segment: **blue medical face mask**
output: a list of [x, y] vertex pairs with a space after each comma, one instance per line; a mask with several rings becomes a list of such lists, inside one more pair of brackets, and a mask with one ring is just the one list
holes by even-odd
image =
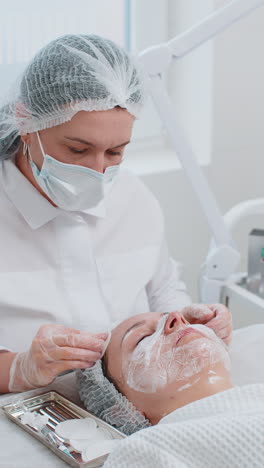
[[29, 150], [30, 163], [35, 180], [40, 187], [55, 204], [62, 209], [69, 211], [80, 211], [95, 207], [104, 198], [108, 188], [113, 180], [119, 172], [120, 165], [111, 166], [107, 168], [103, 174], [91, 169], [81, 166], [63, 163], [57, 160], [45, 153], [38, 132], [37, 135], [44, 161], [40, 170], [33, 161]]

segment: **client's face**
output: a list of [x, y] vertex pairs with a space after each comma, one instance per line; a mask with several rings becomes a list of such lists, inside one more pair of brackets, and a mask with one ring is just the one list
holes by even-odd
[[216, 336], [213, 331], [202, 325], [190, 325], [180, 313], [174, 312], [169, 314], [151, 313], [141, 314], [130, 318], [121, 323], [112, 333], [111, 340], [105, 356], [108, 372], [115, 382], [121, 392], [141, 410], [145, 412], [147, 406], [155, 401], [158, 395], [159, 400], [177, 398], [183, 390], [191, 387], [206, 375], [208, 381], [221, 378], [219, 374], [219, 369], [227, 372], [229, 365], [229, 357], [224, 344]]

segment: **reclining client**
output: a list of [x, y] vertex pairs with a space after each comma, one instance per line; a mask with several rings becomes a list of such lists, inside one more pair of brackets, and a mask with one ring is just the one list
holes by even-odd
[[225, 344], [206, 326], [189, 324], [180, 312], [172, 312], [168, 314], [148, 313], [134, 316], [124, 321], [113, 330], [110, 342], [103, 360], [96, 363], [92, 368], [77, 372], [81, 398], [88, 410], [128, 435], [136, 433], [120, 443], [119, 448], [112, 453], [105, 464], [106, 467], [171, 467], [237, 467], [264, 467], [264, 436], [262, 428], [264, 417], [264, 384], [256, 384], [234, 387], [231, 380], [230, 372], [231, 368], [228, 350]]

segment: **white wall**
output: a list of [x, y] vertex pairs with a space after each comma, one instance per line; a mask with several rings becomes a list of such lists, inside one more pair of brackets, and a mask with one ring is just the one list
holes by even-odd
[[[264, 110], [264, 62], [262, 49], [264, 49], [264, 7], [253, 13], [217, 38], [214, 43], [213, 85], [212, 106], [212, 163], [204, 169], [206, 175], [218, 201], [221, 211], [224, 212], [241, 200], [263, 196], [264, 164]], [[172, 256], [185, 264], [184, 276], [193, 299], [197, 301], [197, 280], [199, 268], [206, 254], [210, 234], [204, 217], [183, 172], [175, 170], [170, 172], [143, 176], [144, 181], [159, 199], [164, 212], [169, 245]], [[246, 256], [247, 234], [250, 227], [263, 227], [263, 220], [258, 220], [258, 226], [245, 221], [235, 235], [244, 257]], [[241, 268], [245, 269], [245, 257]]]

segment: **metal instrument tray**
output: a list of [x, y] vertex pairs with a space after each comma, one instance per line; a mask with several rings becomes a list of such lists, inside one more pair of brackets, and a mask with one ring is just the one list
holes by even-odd
[[[84, 418], [90, 417], [96, 421], [98, 427], [106, 429], [112, 439], [123, 439], [125, 435], [111, 426], [80, 407], [58, 393], [59, 392], [51, 391], [50, 392], [42, 394], [10, 404], [3, 406], [2, 408], [9, 419], [21, 427], [30, 434], [41, 442], [72, 467], [84, 467], [95, 468], [101, 466], [107, 458], [108, 452], [104, 455], [86, 462], [82, 461], [81, 453], [72, 450], [66, 440], [56, 435], [55, 430], [56, 425], [61, 422], [69, 419]], [[36, 412], [42, 415], [48, 415], [49, 419], [47, 424], [40, 430], [27, 424], [22, 424], [21, 417], [26, 411]], [[62, 445], [67, 449], [63, 451], [56, 445]]]

